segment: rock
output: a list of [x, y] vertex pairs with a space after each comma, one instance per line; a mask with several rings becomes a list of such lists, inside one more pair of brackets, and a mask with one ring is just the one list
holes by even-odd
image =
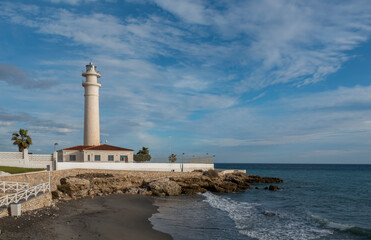
[[115, 176], [113, 174], [101, 173], [85, 173], [83, 174], [79, 174], [75, 176], [78, 178], [88, 179], [91, 178], [110, 178]]
[[255, 187], [255, 189], [260, 189], [257, 187]]
[[160, 196], [173, 196], [180, 195], [181, 193], [181, 188], [176, 182], [172, 181], [168, 178], [161, 178], [161, 179], [151, 182], [148, 185], [149, 189], [151, 190], [153, 195]]
[[201, 186], [197, 184], [193, 184], [185, 187], [182, 187], [182, 193], [187, 194], [203, 193], [207, 191], [206, 189], [201, 187]]
[[[245, 175], [247, 176], [247, 180], [246, 181], [250, 183], [282, 183], [283, 181], [282, 179], [273, 177], [261, 177], [257, 175]], [[242, 173], [237, 173], [240, 174], [244, 174]]]
[[60, 192], [58, 191], [53, 191], [51, 192], [53, 201], [55, 199], [59, 199], [60, 197]]
[[268, 190], [268, 187], [264, 187], [265, 190]]
[[276, 191], [280, 189], [279, 187], [274, 185], [270, 185], [269, 188], [270, 191]]
[[139, 196], [140, 195], [144, 195], [149, 196], [153, 194], [152, 191], [148, 191], [147, 189], [143, 188], [139, 188], [138, 191]]
[[147, 195], [147, 196], [152, 195], [152, 191], [148, 191], [148, 190], [144, 188], [134, 187], [135, 188], [130, 188], [129, 190], [124, 193], [127, 194], [132, 194]]
[[226, 174], [224, 180], [227, 181], [237, 184], [238, 188], [238, 190], [241, 190], [250, 189], [249, 178], [246, 174], [242, 173], [234, 173], [230, 174]]
[[[173, 196], [183, 194], [189, 194], [202, 193], [207, 191], [218, 192], [224, 192], [228, 193], [250, 189], [250, 183], [283, 182], [278, 178], [265, 178], [255, 175], [247, 175], [241, 172], [237, 173], [221, 174], [214, 170], [211, 170], [203, 172], [195, 171], [192, 173], [173, 173], [169, 174], [149, 173], [144, 174], [140, 172], [136, 173], [121, 174], [91, 173], [86, 173], [60, 179], [61, 185], [57, 186], [58, 191], [52, 192], [53, 198], [64, 201], [88, 196], [92, 197], [96, 196], [100, 196], [117, 193], [164, 196]], [[169, 179], [167, 176], [171, 176]]]
[[221, 192], [228, 193], [233, 192], [237, 190], [237, 184], [230, 182], [221, 182], [219, 183], [211, 186], [207, 189], [213, 192]]
[[139, 190], [139, 188], [133, 187], [135, 188], [130, 188], [129, 190], [124, 193], [132, 195], [138, 194]]
[[203, 172], [203, 175], [208, 177], [211, 178], [219, 178], [219, 175], [217, 171], [215, 170], [210, 169], [210, 170]]

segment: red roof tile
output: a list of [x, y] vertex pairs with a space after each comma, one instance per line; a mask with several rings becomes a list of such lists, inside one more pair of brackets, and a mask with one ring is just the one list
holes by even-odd
[[103, 145], [91, 146], [80, 145], [68, 148], [62, 149], [63, 150], [92, 150], [109, 151], [135, 151], [131, 149], [130, 149], [113, 146], [112, 145], [102, 144]]

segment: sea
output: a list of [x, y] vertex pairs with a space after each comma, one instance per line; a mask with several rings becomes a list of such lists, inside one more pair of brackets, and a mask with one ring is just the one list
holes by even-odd
[[214, 164], [217, 169], [245, 169], [248, 175], [256, 175], [282, 178], [285, 183], [275, 184], [281, 188], [277, 191], [271, 191], [263, 189], [270, 184], [255, 184], [252, 189], [242, 192], [225, 194], [208, 192], [191, 196], [156, 198], [155, 203], [159, 208], [157, 213], [152, 216], [150, 220], [155, 229], [170, 234], [175, 240], [192, 239], [198, 240], [211, 239], [230, 239], [289, 240], [318, 239], [324, 240], [337, 239], [371, 239], [371, 165], [284, 164]]

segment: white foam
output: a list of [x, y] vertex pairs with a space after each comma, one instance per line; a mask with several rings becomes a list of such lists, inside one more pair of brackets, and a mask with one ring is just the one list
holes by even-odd
[[[308, 222], [303, 218], [279, 212], [275, 212], [264, 210], [260, 204], [235, 201], [227, 197], [218, 196], [208, 192], [207, 192], [202, 195], [206, 197], [205, 201], [211, 206], [220, 210], [227, 212], [229, 217], [233, 220], [237, 228], [241, 234], [260, 240], [271, 240], [290, 239], [294, 240], [309, 239], [317, 239], [333, 233], [332, 231], [326, 229], [322, 229]], [[268, 212], [273, 214], [265, 214]]]
[[354, 227], [356, 227], [355, 226], [347, 224], [334, 222], [329, 220], [328, 219], [319, 217], [312, 214], [309, 214], [312, 218], [323, 224], [325, 226], [329, 228], [335, 229], [343, 231], [350, 229]]

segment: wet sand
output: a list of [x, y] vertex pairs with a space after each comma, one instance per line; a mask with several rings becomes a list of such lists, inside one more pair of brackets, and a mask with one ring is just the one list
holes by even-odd
[[57, 205], [59, 209], [46, 209], [28, 214], [25, 214], [19, 218], [7, 217], [0, 219], [0, 228], [2, 232], [0, 239], [54, 239], [58, 240], [73, 239], [89, 240], [102, 239], [108, 240], [125, 239], [165, 239], [172, 239], [170, 235], [154, 230], [148, 218], [157, 212], [157, 208], [153, 204], [153, 198], [139, 195], [110, 195], [92, 199], [88, 198], [66, 202]]

